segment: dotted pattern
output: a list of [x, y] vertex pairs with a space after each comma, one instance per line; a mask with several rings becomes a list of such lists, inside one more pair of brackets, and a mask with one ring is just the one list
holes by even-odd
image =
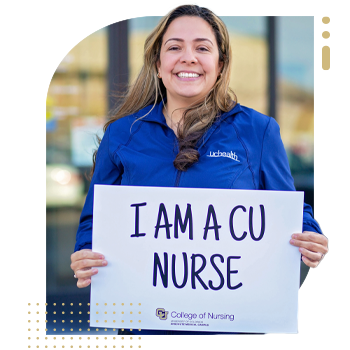
[[[132, 336], [128, 337], [122, 336], [99, 336], [79, 336], [78, 332], [82, 332], [82, 327], [76, 328], [72, 328], [75, 321], [73, 314], [77, 314], [78, 318], [82, 318], [83, 311], [79, 311], [79, 307], [90, 306], [89, 302], [84, 306], [81, 302], [74, 306], [74, 303], [51, 303], [55, 310], [49, 315], [49, 311], [41, 312], [37, 310], [41, 303], [28, 303], [28, 347], [33, 349], [42, 348], [62, 349], [66, 348], [70, 349], [74, 348], [81, 349], [99, 348], [104, 349], [127, 348], [141, 348], [140, 342], [142, 336]], [[47, 332], [49, 323], [53, 316], [52, 323], [54, 325], [53, 332], [57, 332], [57, 336], [54, 335], [38, 336], [39, 330]], [[115, 341], [121, 340], [123, 344], [125, 339], [134, 340], [134, 345], [111, 345], [109, 341], [108, 346], [105, 342], [112, 339]], [[98, 328], [94, 329], [87, 328], [86, 330], [92, 333], [102, 331], [107, 331], [107, 328], [103, 329]], [[78, 345], [85, 340], [93, 341], [94, 345]], [[135, 316], [140, 316], [142, 311], [135, 311]], [[74, 330], [77, 332], [78, 336], [70, 336]], [[67, 336], [60, 336], [62, 332], [67, 333]], [[118, 332], [118, 329], [113, 328], [113, 332]], [[74, 345], [67, 344], [74, 340]], [[40, 305], [48, 306], [47, 302]], [[62, 340], [67, 345], [61, 345]], [[96, 340], [101, 345], [95, 345]], [[101, 314], [107, 314], [107, 310]], [[82, 319], [79, 319], [79, 323], [82, 323]], [[54, 345], [56, 341], [60, 344]], [[129, 331], [134, 331], [131, 327]], [[45, 345], [45, 343], [50, 343], [50, 345]], [[107, 306], [107, 302], [103, 305]], [[134, 305], [130, 302], [130, 306]], [[141, 306], [140, 302], [137, 306]], [[91, 314], [88, 310], [87, 314]], [[42, 320], [44, 316], [46, 319]], [[141, 328], [137, 330], [141, 331]]]
[[[128, 321], [130, 322], [130, 327], [132, 327], [136, 322], [136, 326], [139, 325], [140, 327], [141, 323], [141, 319], [140, 321], [141, 315], [141, 311], [137, 308], [137, 310], [135, 311], [129, 311], [129, 314], [135, 317], [135, 318], [136, 319]], [[102, 319], [98, 319], [97, 318], [96, 323], [100, 323], [99, 322], [103, 325], [103, 323], [107, 323], [107, 320], [103, 316], [107, 315], [107, 311], [106, 311], [100, 310], [102, 311], [95, 311], [98, 316], [98, 317], [102, 316]], [[128, 322], [124, 319], [125, 317], [122, 316], [127, 316], [127, 311], [122, 311], [120, 317], [121, 315], [121, 323]], [[115, 318], [117, 318], [116, 312], [117, 311], [112, 311], [113, 315], [113, 322], [116, 322]], [[96, 303], [96, 306], [101, 306], [103, 310], [103, 306], [108, 306], [106, 302], [101, 305], [98, 303]], [[137, 303], [139, 304], [135, 304], [136, 307], [141, 307], [141, 303]], [[134, 305], [133, 303], [129, 303], [130, 307]], [[121, 302], [121, 306], [125, 306], [125, 304]], [[132, 332], [133, 328], [130, 328], [130, 332]], [[113, 303], [113, 306], [117, 306], [116, 305], [116, 303]], [[139, 328], [139, 331], [141, 331], [141, 328]], [[124, 324], [128, 326], [126, 323]]]
[[[315, 16], [315, 20], [318, 23], [322, 22], [322, 32], [315, 32], [315, 36], [316, 38], [320, 36], [322, 37], [322, 45], [321, 49], [322, 57], [321, 55], [322, 63], [322, 72], [327, 72], [331, 70], [331, 48], [330, 46], [332, 41], [331, 36], [331, 16]], [[315, 98], [314, 94], [314, 140], [315, 140]], [[315, 160], [315, 145], [315, 141], [314, 142], [314, 162]], [[319, 52], [318, 49], [316, 49], [316, 52]], [[315, 177], [314, 182], [315, 184]], [[315, 73], [316, 75], [316, 70]]]
[[[330, 68], [330, 47], [328, 46], [323, 46], [322, 49], [322, 66], [323, 70], [329, 70]], [[328, 31], [323, 31], [322, 36], [325, 40], [326, 39], [330, 38], [330, 32]], [[323, 23], [327, 25], [328, 24], [330, 23], [330, 18], [328, 17], [323, 17], [322, 20]]]

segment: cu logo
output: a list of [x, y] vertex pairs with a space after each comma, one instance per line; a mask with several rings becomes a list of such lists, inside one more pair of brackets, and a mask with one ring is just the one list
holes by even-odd
[[160, 320], [165, 320], [167, 319], [168, 311], [164, 311], [166, 310], [163, 308], [157, 308], [156, 311], [156, 316], [159, 317]]

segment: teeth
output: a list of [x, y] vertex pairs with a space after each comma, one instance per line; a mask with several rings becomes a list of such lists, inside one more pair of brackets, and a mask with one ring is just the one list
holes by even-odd
[[179, 77], [184, 78], [192, 78], [199, 77], [199, 74], [193, 73], [189, 73], [181, 72], [177, 74]]

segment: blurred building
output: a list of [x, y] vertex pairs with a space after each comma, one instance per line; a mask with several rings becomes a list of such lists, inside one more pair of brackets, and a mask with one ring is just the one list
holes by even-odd
[[[96, 135], [103, 136], [102, 128], [107, 119], [108, 111], [116, 101], [113, 97], [113, 91], [120, 90], [125, 83], [133, 81], [142, 65], [143, 45], [146, 37], [158, 22], [161, 17], [143, 17], [120, 22], [95, 32], [76, 45], [62, 60], [53, 77], [48, 91], [46, 124], [47, 128], [47, 296], [48, 300], [65, 296], [88, 296], [89, 290], [79, 290], [76, 286], [70, 266], [70, 256], [73, 251], [80, 214], [89, 184], [87, 175], [92, 164], [92, 153], [97, 146]], [[274, 117], [280, 125], [282, 137], [288, 154], [296, 188], [305, 191], [306, 201], [313, 206], [313, 120], [314, 116], [313, 97], [313, 17], [263, 17], [222, 17], [229, 30], [233, 52], [233, 63], [231, 79], [231, 86], [238, 98], [238, 102]]]

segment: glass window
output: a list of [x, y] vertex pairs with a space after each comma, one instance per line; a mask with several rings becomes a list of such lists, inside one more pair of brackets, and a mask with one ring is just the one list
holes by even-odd
[[281, 129], [281, 135], [288, 153], [292, 174], [294, 178], [296, 188], [305, 191], [305, 201], [312, 205], [313, 203], [313, 155], [314, 133], [314, 40], [314, 22], [313, 17], [290, 17], [278, 17], [276, 25], [277, 70], [278, 86], [277, 113], [278, 119]]
[[147, 37], [159, 22], [162, 17], [156, 16], [145, 17], [135, 18], [128, 20], [128, 30], [129, 38], [128, 36], [129, 62], [129, 83], [133, 82], [136, 78], [142, 67], [143, 63], [143, 58], [144, 44]]
[[266, 18], [261, 16], [232, 16], [228, 17], [224, 16], [222, 19], [226, 25], [230, 36], [232, 51], [232, 69], [230, 81], [230, 86], [236, 94], [239, 103], [243, 105], [255, 109], [264, 114], [268, 114], [268, 94], [267, 90], [268, 82], [268, 73], [267, 69], [268, 63], [268, 49], [266, 25]]
[[55, 293], [67, 286], [74, 286], [76, 282], [72, 277], [72, 271], [70, 267], [70, 256], [74, 249], [76, 232], [89, 181], [86, 176], [92, 164], [92, 154], [96, 146], [96, 133], [101, 133], [108, 107], [107, 92], [107, 66], [108, 62], [107, 33], [107, 28], [103, 28], [87, 37], [75, 46], [62, 60], [53, 76], [49, 87], [47, 99], [46, 133], [47, 147], [46, 182], [47, 217], [47, 279], [48, 295]]

